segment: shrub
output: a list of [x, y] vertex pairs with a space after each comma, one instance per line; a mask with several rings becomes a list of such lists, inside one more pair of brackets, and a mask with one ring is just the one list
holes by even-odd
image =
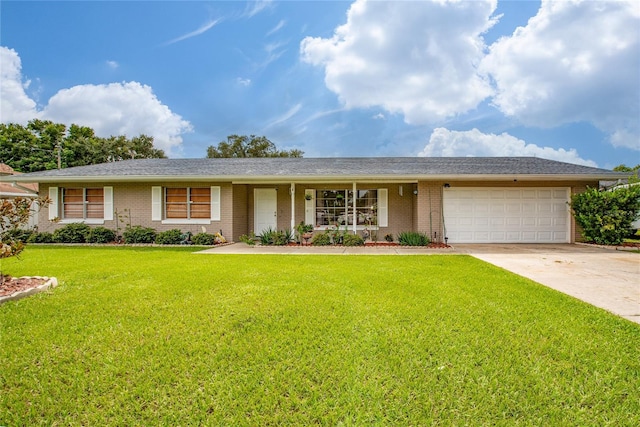
[[588, 188], [585, 192], [572, 195], [570, 204], [576, 221], [582, 229], [584, 238], [590, 242], [607, 245], [619, 245], [630, 232], [634, 220], [638, 218], [638, 214], [640, 210], [640, 185], [625, 187], [619, 187], [610, 191], [600, 191], [594, 188]]
[[132, 226], [134, 227], [129, 227], [124, 231], [123, 236], [125, 243], [131, 244], [136, 243], [152, 243], [155, 241], [157, 233], [153, 228], [144, 227], [140, 226]]
[[193, 243], [196, 245], [200, 245], [205, 246], [214, 245], [215, 241], [215, 239], [214, 235], [202, 232], [201, 233], [195, 234], [192, 238]]
[[343, 245], [346, 246], [361, 246], [365, 244], [364, 240], [360, 235], [354, 234], [345, 234], [343, 237]]
[[255, 239], [256, 237], [254, 233], [252, 232], [248, 235], [244, 234], [239, 237], [239, 240], [242, 242], [252, 246], [255, 245]]
[[33, 233], [32, 233], [28, 240], [28, 243], [54, 243], [53, 234], [49, 232], [35, 232]]
[[109, 243], [115, 241], [115, 232], [107, 228], [99, 226], [101, 227], [96, 227], [91, 229], [88, 235], [87, 240], [88, 243]]
[[53, 236], [54, 242], [59, 243], [86, 243], [91, 229], [87, 224], [81, 223], [70, 223], [54, 231]]
[[28, 242], [31, 237], [35, 232], [31, 229], [21, 229], [12, 229], [7, 231], [3, 234], [3, 238], [8, 238], [17, 241], [24, 242]]
[[384, 236], [385, 241], [389, 242], [389, 243], [393, 242], [394, 238], [392, 233], [391, 235], [390, 233]]
[[180, 229], [171, 229], [157, 234], [155, 241], [158, 244], [168, 245], [169, 244], [177, 245], [182, 243], [184, 239], [183, 234]]
[[315, 233], [312, 238], [312, 245], [317, 246], [326, 246], [331, 244], [331, 238], [329, 234], [329, 233], [324, 232], [326, 233]]
[[398, 236], [398, 241], [400, 245], [407, 246], [425, 246], [430, 243], [430, 239], [426, 234], [418, 232], [401, 232]]
[[287, 245], [292, 239], [292, 233], [288, 230], [280, 230], [280, 231], [269, 228], [262, 232], [262, 234], [258, 236], [262, 245]]

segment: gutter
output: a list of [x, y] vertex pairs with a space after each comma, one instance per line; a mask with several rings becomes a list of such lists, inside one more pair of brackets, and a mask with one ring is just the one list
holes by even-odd
[[28, 195], [36, 196], [38, 195], [38, 191], [36, 191], [30, 188], [25, 187], [20, 185], [16, 182], [15, 181], [11, 183], [12, 188], [13, 187], [16, 188], [25, 192], [29, 194]]
[[[292, 182], [301, 183], [316, 183], [321, 182], [328, 183], [359, 182], [414, 183], [421, 181], [501, 181], [510, 182], [541, 181], [583, 181], [614, 180], [620, 178], [619, 174], [564, 174], [560, 175], [552, 174], [444, 174], [440, 175], [420, 174], [364, 175], [341, 175], [337, 176], [325, 175], [268, 175], [264, 176], [240, 175], [135, 175], [117, 176], [113, 175], [97, 176], [30, 176], [12, 177], [12, 185], [35, 194], [38, 193], [20, 186], [16, 182], [31, 183], [81, 183], [112, 182], [116, 183], [127, 182], [187, 182], [191, 181], [224, 182], [230, 182], [239, 184], [262, 183], [277, 183], [288, 184]], [[4, 180], [0, 178], [0, 182], [10, 180]]]

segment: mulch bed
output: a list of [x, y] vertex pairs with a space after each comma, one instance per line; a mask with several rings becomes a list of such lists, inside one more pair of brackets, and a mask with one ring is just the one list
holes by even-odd
[[[451, 246], [447, 244], [443, 243], [433, 242], [425, 246], [403, 246], [397, 243], [393, 242], [366, 242], [364, 246], [367, 247], [387, 247], [410, 248], [419, 248], [442, 249], [451, 248]], [[295, 243], [291, 242], [287, 246], [297, 247], [301, 246], [305, 247], [310, 246], [314, 246], [310, 243], [306, 243], [301, 245], [299, 243]], [[335, 246], [343, 247], [343, 245], [330, 245]]]
[[40, 286], [47, 282], [48, 278], [44, 278], [26, 277], [16, 278], [6, 275], [5, 275], [3, 279], [4, 280], [0, 280], [0, 297], [11, 295], [15, 293], [31, 289]]

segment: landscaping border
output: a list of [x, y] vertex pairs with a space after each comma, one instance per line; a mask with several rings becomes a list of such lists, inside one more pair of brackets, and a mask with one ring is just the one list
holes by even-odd
[[51, 289], [57, 286], [59, 281], [54, 277], [30, 276], [20, 277], [28, 280], [29, 278], [36, 279], [42, 279], [46, 281], [38, 286], [22, 290], [9, 295], [0, 296], [0, 304], [9, 301], [13, 300], [17, 300], [31, 295]]

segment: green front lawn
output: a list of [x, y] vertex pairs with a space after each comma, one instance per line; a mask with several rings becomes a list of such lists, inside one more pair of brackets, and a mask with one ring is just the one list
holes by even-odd
[[193, 248], [59, 247], [29, 247], [18, 259], [3, 260], [3, 272], [15, 275], [55, 275], [61, 283], [55, 291], [0, 305], [0, 425], [314, 425], [617, 425], [640, 426], [640, 326], [467, 256], [358, 256], [196, 255]]

